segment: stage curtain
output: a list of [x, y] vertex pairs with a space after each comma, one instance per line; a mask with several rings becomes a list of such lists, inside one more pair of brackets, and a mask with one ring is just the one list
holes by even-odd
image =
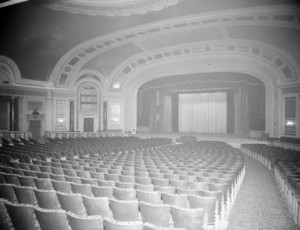
[[187, 94], [179, 94], [179, 132], [189, 132], [212, 133], [227, 133], [227, 94], [224, 92], [220, 92], [216, 93], [209, 93]]
[[172, 99], [171, 95], [165, 94], [164, 93], [163, 100], [163, 117], [162, 132], [172, 132]]

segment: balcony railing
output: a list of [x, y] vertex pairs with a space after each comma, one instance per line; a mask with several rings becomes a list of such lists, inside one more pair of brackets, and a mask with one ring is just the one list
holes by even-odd
[[119, 131], [121, 132], [114, 131], [114, 132], [105, 131], [101, 132], [71, 132], [53, 131], [46, 131], [45, 134], [46, 137], [53, 138], [59, 138], [59, 139], [64, 138], [68, 138], [87, 137], [105, 137], [122, 136], [126, 136], [123, 132]]
[[29, 131], [14, 131], [0, 130], [0, 137], [3, 138], [14, 138], [16, 139], [23, 138], [27, 139], [32, 137], [32, 133]]

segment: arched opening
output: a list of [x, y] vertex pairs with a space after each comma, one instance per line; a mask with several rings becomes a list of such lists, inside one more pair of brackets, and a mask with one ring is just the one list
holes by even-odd
[[137, 132], [144, 132], [164, 133], [173, 132], [185, 132], [233, 134], [243, 136], [248, 136], [250, 131], [261, 132], [265, 132], [265, 95], [266, 91], [264, 83], [259, 79], [248, 74], [232, 72], [214, 72], [212, 73], [201, 73], [162, 77], [146, 82], [139, 87], [137, 94]]
[[80, 131], [85, 132], [97, 132], [100, 128], [101, 130], [101, 117], [102, 119], [101, 113], [102, 109], [101, 108], [101, 101], [100, 92], [98, 88], [94, 83], [90, 82], [84, 82], [78, 87], [77, 92], [77, 126]]

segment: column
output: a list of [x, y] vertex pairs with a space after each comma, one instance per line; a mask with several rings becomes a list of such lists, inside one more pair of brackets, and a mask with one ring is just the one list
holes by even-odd
[[15, 113], [14, 108], [14, 101], [15, 97], [11, 97], [10, 100], [10, 128], [8, 128], [12, 131], [14, 131], [15, 127], [14, 116], [15, 118], [14, 113]]
[[46, 119], [46, 131], [54, 131], [53, 126], [53, 120], [54, 118], [53, 113], [54, 115], [53, 106], [53, 95], [51, 90], [50, 89], [47, 93], [46, 104], [47, 108], [46, 106], [46, 115], [45, 113]]
[[108, 103], [109, 102], [105, 101], [103, 103], [103, 131], [107, 131], [107, 109]]
[[235, 89], [234, 94], [234, 134], [236, 135], [240, 135], [239, 128], [240, 130], [239, 118], [240, 102], [239, 104], [240, 98], [240, 89]]
[[25, 131], [23, 127], [23, 99], [25, 98], [21, 97], [20, 97], [18, 98], [19, 102], [18, 106], [19, 112], [18, 120], [19, 126], [19, 130], [21, 131]]

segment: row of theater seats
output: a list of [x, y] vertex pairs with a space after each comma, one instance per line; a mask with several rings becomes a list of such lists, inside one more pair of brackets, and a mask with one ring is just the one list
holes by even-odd
[[28, 141], [24, 139], [0, 138], [7, 141], [3, 143], [0, 149], [0, 155], [9, 155], [15, 159], [19, 159], [23, 162], [30, 163], [29, 157], [36, 159], [45, 160], [49, 157], [59, 159], [63, 157], [90, 156], [90, 155], [123, 151], [124, 150], [129, 151], [133, 151], [144, 148], [152, 148], [157, 146], [170, 145], [173, 140], [166, 138], [159, 138], [141, 139], [134, 137], [107, 137], [93, 138], [91, 137], [87, 138], [81, 137], [83, 138], [53, 139], [48, 138], [50, 141], [44, 144]]
[[273, 170], [275, 175], [276, 180], [279, 186], [281, 192], [287, 204], [295, 222], [300, 227], [300, 151], [290, 149], [286, 149], [281, 147], [271, 146], [264, 144], [244, 144], [240, 147], [245, 153], [259, 161], [271, 170]]
[[[131, 211], [130, 215], [126, 215], [127, 218], [128, 216], [135, 217], [133, 221], [127, 221], [123, 220], [119, 221], [110, 217], [104, 217], [100, 215], [93, 215], [89, 216], [77, 215], [71, 212], [60, 209], [55, 210], [51, 209], [44, 209], [33, 205], [12, 203], [6, 200], [0, 199], [0, 205], [1, 229], [6, 230], [12, 229], [47, 230], [64, 230], [68, 229], [75, 230], [140, 230], [166, 230], [203, 229], [199, 226], [205, 225], [205, 216], [203, 208], [185, 209], [179, 208], [175, 206], [162, 205], [160, 206], [155, 206], [142, 202], [138, 204], [131, 202], [129, 204], [131, 209], [127, 209], [127, 214]], [[139, 214], [135, 208], [133, 211], [131, 203], [140, 207], [142, 216], [138, 217]], [[153, 220], [154, 216], [158, 217], [152, 222], [156, 222], [161, 225], [165, 224], [173, 227], [159, 227], [158, 225], [149, 223]], [[120, 217], [124, 216], [124, 210], [117, 212], [114, 216], [119, 215]], [[113, 204], [113, 200], [109, 202]]]
[[[137, 151], [115, 151], [111, 153], [60, 159], [47, 159], [47, 161], [32, 159], [30, 163], [22, 163], [14, 161], [2, 162], [1, 172], [1, 197], [5, 199], [3, 207], [15, 204], [33, 206], [30, 211], [35, 214], [36, 225], [48, 226], [40, 223], [39, 213], [41, 209], [64, 210], [64, 219], [69, 219], [69, 225], [76, 214], [78, 219], [90, 219], [95, 215], [88, 215], [87, 200], [89, 200], [92, 208], [106, 207], [107, 214], [98, 213], [101, 218], [111, 218], [104, 219], [102, 227], [111, 229], [104, 224], [110, 221], [120, 221], [119, 225], [123, 227], [121, 223], [131, 221], [141, 221], [167, 228], [174, 226], [189, 229], [200, 229], [208, 223], [218, 230], [218, 221], [227, 217], [231, 208], [244, 175], [244, 161], [242, 156], [239, 152], [223, 143], [201, 143], [173, 146], [158, 147]], [[161, 209], [167, 209], [164, 224], [160, 224], [160, 218], [164, 216], [159, 214]], [[106, 205], [96, 204], [106, 199]], [[128, 213], [134, 217], [127, 219]], [[138, 225], [147, 228], [144, 224], [139, 223]], [[183, 215], [185, 220], [178, 221]], [[145, 215], [145, 209], [151, 214]], [[134, 229], [125, 225], [125, 229]], [[142, 208], [150, 205], [150, 209]], [[8, 208], [6, 214], [10, 215]]]

